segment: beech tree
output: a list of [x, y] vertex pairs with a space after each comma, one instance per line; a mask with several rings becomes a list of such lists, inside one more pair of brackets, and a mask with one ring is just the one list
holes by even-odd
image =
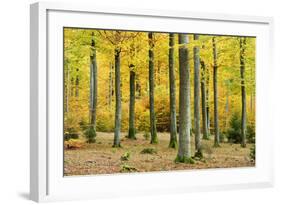
[[129, 127], [128, 138], [131, 139], [136, 139], [135, 132], [135, 74], [134, 67], [136, 67], [132, 64], [129, 65], [130, 71], [130, 97], [129, 114]]
[[154, 44], [153, 33], [151, 32], [148, 33], [149, 51], [149, 55], [148, 53], [149, 61], [149, 91], [150, 117], [150, 124], [151, 144], [157, 144], [158, 142], [156, 125], [156, 121], [154, 105]]
[[90, 126], [88, 136], [88, 142], [91, 143], [95, 142], [96, 132], [96, 117], [97, 97], [97, 66], [96, 49], [96, 45], [94, 37], [94, 33], [92, 32], [91, 48], [92, 54], [90, 58], [91, 62], [90, 67]]
[[179, 71], [180, 77], [179, 100], [179, 107], [180, 111], [179, 116], [179, 142], [178, 153], [175, 161], [185, 163], [194, 163], [191, 157], [190, 134], [190, 97], [190, 71], [188, 59], [188, 47], [187, 49], [188, 38], [187, 34], [179, 34]]
[[244, 37], [240, 37], [240, 67], [241, 85], [241, 95], [242, 105], [241, 124], [241, 145], [242, 147], [246, 147], [246, 97], [245, 80], [245, 76], [244, 78], [245, 72], [245, 54], [246, 38]]
[[[201, 145], [201, 141], [200, 124], [200, 60], [199, 47], [200, 46], [196, 45], [193, 50], [194, 60], [194, 121], [195, 127], [194, 125], [195, 135], [195, 156], [201, 158], [203, 157]], [[194, 39], [197, 43], [199, 39], [199, 35], [194, 35]]]
[[177, 146], [177, 134], [176, 115], [176, 92], [175, 77], [174, 58], [174, 54], [175, 34], [171, 33], [169, 35], [169, 80], [170, 88], [169, 86], [170, 92], [170, 140], [169, 147], [172, 148], [176, 148]]
[[205, 70], [206, 72], [205, 63], [201, 58], [200, 62], [201, 66], [201, 99], [202, 117], [203, 139], [204, 139], [208, 140], [209, 138], [208, 128], [207, 115], [206, 98], [206, 86], [205, 88], [206, 80], [206, 75]]
[[213, 53], [213, 82], [214, 100], [214, 127], [215, 131], [214, 140], [214, 145], [215, 147], [219, 147], [220, 146], [219, 143], [220, 142], [219, 135], [219, 124], [218, 107], [218, 97], [217, 80], [217, 72], [218, 68], [217, 61], [217, 50], [216, 37], [212, 37]]

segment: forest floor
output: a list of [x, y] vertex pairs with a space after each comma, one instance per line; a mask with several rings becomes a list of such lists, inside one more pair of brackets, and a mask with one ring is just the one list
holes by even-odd
[[[108, 174], [126, 172], [141, 172], [160, 171], [177, 170], [196, 169], [217, 168], [246, 167], [255, 166], [254, 162], [251, 162], [249, 155], [250, 153], [250, 148], [255, 145], [249, 144], [246, 148], [242, 148], [239, 144], [221, 143], [221, 147], [217, 148], [213, 148], [213, 140], [202, 140], [202, 144], [204, 157], [202, 160], [196, 160], [194, 164], [174, 163], [177, 153], [177, 149], [168, 148], [170, 133], [158, 133], [159, 143], [156, 145], [151, 145], [149, 140], [145, 139], [142, 133], [137, 134], [137, 140], [132, 140], [125, 138], [125, 133], [122, 133], [121, 144], [121, 148], [112, 148], [113, 138], [113, 133], [97, 133], [96, 143], [92, 144], [88, 144], [82, 141], [82, 147], [78, 149], [65, 149], [64, 154], [64, 176], [79, 175]], [[146, 148], [152, 148], [157, 152], [150, 154], [142, 154], [141, 151]], [[192, 137], [192, 153], [194, 153], [194, 137]], [[129, 153], [130, 157], [126, 157]]]

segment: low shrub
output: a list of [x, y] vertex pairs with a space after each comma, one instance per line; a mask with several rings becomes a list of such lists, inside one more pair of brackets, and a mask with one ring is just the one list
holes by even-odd
[[84, 136], [86, 137], [87, 141], [87, 143], [94, 143], [96, 140], [96, 131], [94, 127], [93, 126], [89, 126], [84, 132]]
[[254, 146], [250, 148], [250, 157], [251, 161], [255, 162], [255, 146]]
[[73, 127], [69, 127], [69, 129], [68, 127], [64, 133], [64, 140], [67, 141], [71, 139], [78, 139], [79, 137], [78, 131], [74, 128]]
[[241, 143], [241, 121], [240, 117], [238, 113], [234, 113], [231, 117], [229, 124], [229, 128], [227, 129], [226, 134], [228, 141], [232, 143]]
[[128, 161], [130, 157], [130, 152], [125, 152], [121, 157], [120, 159], [123, 161]]
[[153, 148], [146, 148], [142, 150], [141, 153], [142, 154], [157, 154], [157, 150]]
[[[229, 127], [225, 134], [229, 142], [234, 143], [241, 143], [242, 138], [241, 133], [241, 118], [238, 113], [234, 113], [231, 118], [230, 120]], [[246, 134], [246, 138], [248, 143], [255, 143], [255, 123], [250, 123], [247, 125]]]
[[120, 173], [121, 172], [133, 172], [138, 170], [134, 167], [127, 164], [123, 164], [121, 167]]
[[64, 147], [67, 149], [78, 149], [83, 147], [84, 146], [84, 142], [82, 140], [78, 139], [69, 139], [69, 140], [64, 142]]
[[246, 134], [247, 138], [247, 142], [250, 143], [255, 143], [255, 123], [249, 123], [247, 127], [247, 132]]

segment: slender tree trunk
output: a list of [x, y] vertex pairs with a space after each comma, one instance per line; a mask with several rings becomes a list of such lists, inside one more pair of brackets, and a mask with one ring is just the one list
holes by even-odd
[[206, 118], [207, 124], [208, 136], [209, 138], [210, 132], [210, 107], [209, 98], [210, 82], [210, 74], [208, 66], [205, 65], [205, 82], [206, 98], [206, 116], [207, 120]]
[[242, 110], [241, 129], [241, 145], [242, 147], [246, 147], [246, 99], [245, 80], [244, 76], [245, 68], [245, 51], [246, 39], [245, 37], [241, 37], [240, 40], [240, 66], [241, 84], [241, 90], [242, 106]]
[[112, 74], [113, 66], [111, 62], [110, 61], [109, 68], [109, 85], [108, 100], [108, 104], [109, 110], [111, 110], [112, 98], [112, 89], [113, 85], [112, 81], [113, 77], [112, 79]]
[[92, 119], [93, 103], [93, 99], [94, 87], [94, 83], [93, 68], [93, 57], [91, 54], [90, 59], [90, 94], [89, 92], [90, 96], [89, 101], [90, 102], [89, 113], [89, 123], [92, 124]]
[[[77, 73], [75, 83], [75, 96], [78, 101], [79, 93], [79, 76]], [[79, 71], [79, 69], [76, 70]]]
[[115, 125], [114, 140], [113, 147], [120, 147], [121, 126], [121, 91], [120, 86], [121, 82], [120, 71], [120, 55], [121, 49], [117, 47], [115, 49]]
[[94, 33], [92, 33], [92, 40], [91, 44], [92, 54], [90, 58], [91, 62], [90, 67], [90, 123], [92, 135], [88, 140], [89, 143], [93, 143], [95, 142], [96, 132], [96, 118], [97, 108], [96, 110], [97, 104], [97, 66], [96, 49], [95, 44]]
[[202, 59], [201, 62], [201, 67], [202, 71], [201, 76], [201, 87], [202, 109], [202, 116], [203, 132], [203, 139], [209, 140], [208, 127], [207, 117], [206, 100], [206, 93], [205, 82], [206, 84], [205, 78], [206, 74], [205, 73], [206, 70], [204, 61]]
[[190, 104], [190, 70], [188, 60], [188, 49], [186, 45], [188, 42], [188, 36], [185, 34], [179, 34], [179, 70], [180, 78], [179, 101], [179, 106], [180, 110], [179, 117], [179, 147], [177, 156], [176, 161], [178, 162], [189, 163], [193, 163], [193, 161], [191, 157], [190, 140], [190, 108], [189, 110]]
[[80, 82], [79, 77], [79, 73], [78, 75], [79, 70], [77, 67], [77, 70], [75, 71], [77, 71], [75, 83], [75, 93], [76, 107], [75, 105], [76, 109], [76, 112], [78, 112], [79, 104], [79, 80]]
[[129, 125], [128, 138], [131, 139], [136, 139], [135, 132], [135, 76], [134, 65], [130, 66], [130, 97], [129, 114]]
[[[253, 101], [254, 95], [253, 96], [253, 91], [251, 91], [250, 100], [250, 112], [253, 113], [253, 106], [254, 108], [253, 103], [254, 105]], [[253, 77], [253, 68], [251, 65], [251, 80]]]
[[65, 88], [66, 86], [65, 99], [65, 113], [67, 114], [69, 111], [69, 103], [70, 87], [70, 70], [69, 66], [67, 66], [66, 79], [66, 84]]
[[71, 81], [71, 83], [70, 88], [71, 92], [70, 96], [71, 94], [71, 97], [73, 97], [75, 92], [74, 82], [74, 78], [72, 76]]
[[217, 81], [217, 68], [218, 70], [217, 61], [217, 55], [216, 38], [214, 37], [212, 38], [213, 52], [213, 80], [214, 98], [214, 124], [215, 132], [214, 141], [214, 145], [215, 147], [219, 147], [219, 127], [218, 109], [218, 98]]
[[230, 82], [226, 81], [226, 95], [225, 110], [225, 130], [226, 130], [228, 122], [229, 107], [229, 83]]
[[170, 140], [169, 147], [172, 148], [176, 148], [177, 146], [177, 134], [176, 115], [176, 87], [175, 83], [174, 58], [174, 50], [175, 38], [173, 33], [169, 34], [169, 73], [170, 93]]
[[158, 142], [156, 125], [156, 121], [154, 107], [154, 50], [153, 33], [151, 32], [148, 33], [149, 49], [149, 90], [150, 108], [150, 124], [151, 140], [151, 144], [157, 144]]
[[[194, 118], [195, 142], [195, 156], [201, 158], [203, 157], [202, 153], [201, 142], [200, 123], [200, 60], [199, 47], [198, 45], [193, 48], [194, 56]], [[199, 35], [194, 35], [194, 40], [197, 41], [199, 40]]]

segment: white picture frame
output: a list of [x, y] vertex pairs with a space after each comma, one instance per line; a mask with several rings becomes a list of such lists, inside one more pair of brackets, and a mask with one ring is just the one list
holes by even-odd
[[[263, 17], [190, 12], [184, 11], [165, 11], [116, 8], [98, 8], [94, 5], [66, 3], [53, 3], [39, 2], [31, 5], [30, 16], [30, 116], [31, 123], [30, 132], [30, 199], [38, 202], [45, 201], [83, 199], [91, 199], [104, 197], [127, 196], [135, 195], [169, 193], [195, 191], [218, 190], [258, 187], [268, 187], [273, 186], [273, 136], [267, 134], [272, 127], [270, 121], [271, 117], [267, 110], [267, 98], [271, 95], [270, 88], [272, 63], [273, 33], [273, 19], [269, 17]], [[63, 165], [62, 108], [62, 58], [62, 27], [74, 27], [135, 30], [219, 34], [257, 36], [256, 70], [257, 68], [256, 81], [257, 100], [256, 107], [257, 111], [256, 126], [257, 137], [256, 146], [256, 166], [252, 168], [238, 168], [199, 170], [176, 171], [147, 173], [103, 175], [93, 176], [63, 177]]]

